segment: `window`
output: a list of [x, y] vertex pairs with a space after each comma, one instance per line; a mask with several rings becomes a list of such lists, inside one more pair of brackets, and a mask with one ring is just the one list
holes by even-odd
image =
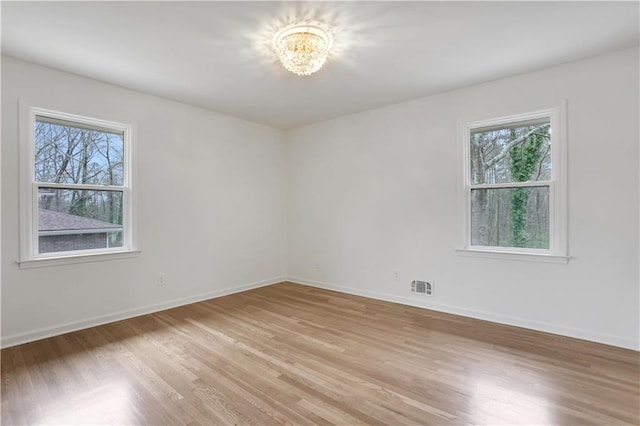
[[565, 159], [566, 145], [564, 133], [564, 107], [483, 121], [468, 123], [463, 126], [465, 235], [463, 252], [474, 252], [493, 255], [512, 254], [522, 258], [532, 255], [553, 260], [566, 262], [566, 220]]
[[37, 108], [28, 108], [24, 116], [27, 127], [22, 138], [22, 227], [21, 261], [25, 261], [132, 251], [131, 158], [131, 126]]

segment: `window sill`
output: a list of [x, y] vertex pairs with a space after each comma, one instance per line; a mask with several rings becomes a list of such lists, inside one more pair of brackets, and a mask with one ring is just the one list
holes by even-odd
[[539, 253], [514, 252], [473, 249], [466, 248], [464, 249], [457, 249], [455, 250], [458, 255], [470, 257], [509, 260], [523, 261], [549, 263], [562, 264], [567, 264], [570, 258], [571, 257]]
[[16, 261], [20, 268], [21, 269], [26, 269], [46, 267], [102, 261], [106, 261], [136, 257], [141, 254], [141, 250], [129, 250], [127, 251], [123, 251], [104, 253], [83, 254], [62, 256], [58, 257], [51, 257]]

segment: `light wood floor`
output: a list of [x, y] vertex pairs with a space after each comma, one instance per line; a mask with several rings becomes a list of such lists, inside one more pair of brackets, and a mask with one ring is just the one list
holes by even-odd
[[438, 424], [639, 424], [639, 356], [638, 352], [323, 290], [284, 283], [2, 350], [2, 424], [260, 424]]

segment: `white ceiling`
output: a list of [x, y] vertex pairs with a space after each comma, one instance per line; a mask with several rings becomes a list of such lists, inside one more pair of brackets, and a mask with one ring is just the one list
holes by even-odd
[[[278, 128], [286, 129], [553, 65], [637, 45], [639, 34], [639, 2], [212, 2], [12, 2], [2, 1], [2, 53], [8, 55], [144, 92], [180, 101]], [[309, 77], [299, 77], [283, 69], [271, 49], [271, 41], [278, 29], [297, 20], [314, 21], [329, 27], [333, 33], [335, 47], [324, 68]]]

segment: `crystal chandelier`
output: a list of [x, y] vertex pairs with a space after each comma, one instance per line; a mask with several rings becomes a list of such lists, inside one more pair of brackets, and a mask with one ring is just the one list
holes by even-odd
[[319, 70], [325, 62], [328, 54], [331, 43], [329, 34], [317, 26], [307, 25], [300, 25], [285, 29], [277, 34], [274, 40], [274, 46], [281, 62], [286, 69], [298, 75], [309, 75]]

